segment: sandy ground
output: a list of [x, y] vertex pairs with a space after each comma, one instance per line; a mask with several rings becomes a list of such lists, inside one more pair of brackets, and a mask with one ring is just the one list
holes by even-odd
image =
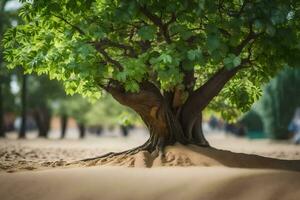
[[[66, 163], [92, 157], [98, 156], [112, 151], [116, 152], [121, 151], [135, 147], [144, 143], [147, 139], [145, 135], [133, 134], [127, 138], [119, 137], [118, 136], [112, 137], [107, 136], [101, 137], [95, 137], [91, 136], [83, 140], [73, 139], [66, 139], [62, 140], [56, 139], [34, 139], [22, 140], [8, 139], [0, 140], [0, 172], [11, 172], [41, 169], [56, 167], [64, 165]], [[274, 158], [293, 160], [300, 160], [300, 145], [294, 145], [287, 142], [278, 142], [267, 140], [252, 140], [240, 138], [228, 137], [222, 135], [212, 134], [214, 135], [207, 135], [211, 145], [219, 149], [223, 149], [241, 153], [254, 154]]]
[[96, 200], [100, 199], [107, 200], [115, 199], [120, 200], [157, 200], [161, 199], [180, 200], [265, 200], [299, 200], [300, 194], [299, 188], [300, 184], [300, 174], [292, 172], [275, 170], [254, 170], [216, 167], [168, 168], [118, 168], [114, 167], [104, 168], [94, 167], [92, 168], [64, 169], [49, 170], [33, 172], [24, 172], [13, 174], [4, 174], [0, 175], [0, 192], [2, 200], [51, 200], [55, 199], [62, 200]]
[[[208, 167], [168, 167], [146, 168], [102, 167], [82, 167], [62, 169], [61, 166], [74, 161], [95, 156], [112, 151], [119, 151], [140, 145], [147, 139], [143, 135], [133, 135], [128, 138], [112, 137], [105, 136], [100, 138], [90, 137], [81, 141], [74, 139], [59, 140], [55, 139], [49, 140], [35, 139], [21, 140], [8, 139], [0, 140], [0, 200], [13, 199], [60, 199], [64, 200], [79, 199], [126, 199], [130, 200], [139, 199], [194, 199], [215, 200], [240, 199], [295, 200], [300, 200], [300, 172], [264, 169], [250, 169], [232, 168], [216, 165]], [[208, 137], [212, 146], [236, 152], [260, 155], [275, 158], [300, 160], [300, 146], [293, 145], [286, 142], [274, 142], [267, 140], [259, 140], [259, 141], [226, 137], [218, 135], [212, 135]]]

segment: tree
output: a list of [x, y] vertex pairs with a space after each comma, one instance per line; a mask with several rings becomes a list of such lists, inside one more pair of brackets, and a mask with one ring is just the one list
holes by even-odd
[[244, 128], [247, 134], [247, 136], [252, 138], [255, 137], [262, 137], [264, 136], [263, 129], [264, 128], [263, 125], [262, 117], [253, 109], [252, 109], [249, 111], [244, 115], [242, 117], [239, 121], [238, 124], [240, 127], [240, 128]]
[[300, 106], [300, 91], [299, 87], [300, 83], [300, 70], [287, 68], [281, 72], [266, 86], [264, 94], [261, 101], [261, 105], [263, 109], [261, 109], [261, 115], [263, 116], [264, 126], [265, 132], [270, 136], [275, 139], [289, 139], [289, 134], [288, 127], [292, 120], [295, 112], [296, 108]]
[[68, 113], [67, 102], [64, 98], [64, 100], [60, 100], [58, 104], [58, 107], [55, 109], [56, 115], [57, 113], [60, 118], [61, 134], [61, 139], [65, 138], [68, 122], [68, 117], [69, 119]]
[[119, 104], [110, 97], [112, 96], [105, 95], [101, 100], [91, 105], [91, 107], [87, 113], [86, 112], [85, 118], [88, 126], [98, 128], [108, 127], [112, 127], [116, 125], [120, 126], [120, 129], [123, 135], [126, 136], [128, 135], [128, 129], [130, 125], [137, 124], [141, 121], [140, 120], [137, 115], [136, 115], [129, 109]]
[[32, 113], [36, 123], [38, 130], [38, 137], [48, 137], [48, 133], [50, 129], [50, 125], [52, 113], [52, 103], [62, 98], [65, 98], [65, 94], [63, 89], [61, 85], [58, 81], [50, 81], [48, 77], [44, 75], [45, 76], [39, 76], [33, 75], [28, 78], [28, 82], [30, 86], [28, 89], [28, 96], [30, 97], [30, 101], [28, 103], [28, 108]]
[[[5, 135], [4, 116], [4, 101], [5, 79], [7, 79], [5, 75], [4, 69], [3, 51], [3, 50], [0, 46], [0, 137], [4, 137]], [[9, 23], [9, 20], [7, 20], [7, 14], [5, 11], [5, 5], [7, 4], [8, 0], [4, 0], [0, 2], [0, 38], [2, 38], [5, 30], [7, 27]]]
[[22, 81], [21, 98], [21, 121], [19, 133], [18, 137], [21, 139], [25, 138], [26, 136], [27, 112], [27, 75], [25, 74], [23, 75], [22, 76]]
[[96, 0], [52, 0], [48, 1], [38, 0], [33, 1], [21, 0], [24, 4], [20, 14], [26, 23], [9, 30], [4, 37], [5, 57], [11, 68], [18, 65], [24, 66], [27, 73], [35, 72], [48, 75], [63, 82], [68, 93], [80, 93], [87, 97], [98, 98], [103, 90], [107, 91], [120, 103], [131, 108], [140, 115], [150, 132], [149, 140], [142, 146], [126, 152], [126, 154], [134, 154], [142, 150], [151, 152], [164, 149], [165, 145], [171, 145], [177, 142], [184, 144], [192, 144], [200, 146], [210, 146], [203, 134], [201, 124], [202, 118], [201, 114], [211, 101], [217, 110], [229, 106], [245, 112], [260, 95], [260, 85], [268, 80], [284, 65], [295, 67], [299, 66], [299, 56], [300, 4], [299, 0], [215, 1], [195, 0], [189, 1], [177, 0], [159, 1], [131, 0], [126, 1]]
[[89, 102], [85, 99], [79, 96], [74, 96], [74, 97], [67, 99], [66, 104], [64, 104], [68, 106], [67, 109], [66, 108], [69, 117], [73, 117], [76, 121], [78, 127], [79, 133], [79, 138], [84, 138], [86, 134], [86, 118], [85, 116], [88, 111], [89, 111], [90, 107], [90, 102]]
[[87, 100], [80, 96], [76, 95], [71, 97], [69, 96], [62, 96], [55, 102], [54, 111], [56, 115], [60, 117], [61, 125], [61, 138], [64, 138], [66, 133], [68, 118], [74, 118], [76, 122], [78, 127], [79, 133], [79, 137], [84, 139], [86, 131], [86, 127], [85, 127], [87, 122], [86, 115], [90, 110], [91, 108], [91, 103]]
[[19, 108], [16, 104], [15, 100], [15, 96], [12, 92], [10, 84], [12, 79], [12, 73], [7, 72], [7, 70], [2, 66], [0, 74], [1, 78], [0, 79], [0, 104], [0, 121], [1, 119], [0, 126], [0, 137], [4, 137], [5, 135], [5, 131], [12, 128], [13, 127], [7, 127], [4, 120], [4, 115], [7, 113], [15, 113], [18, 109]]

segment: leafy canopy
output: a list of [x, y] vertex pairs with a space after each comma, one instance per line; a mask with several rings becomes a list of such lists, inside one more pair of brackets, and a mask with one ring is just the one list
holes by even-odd
[[123, 84], [125, 89], [130, 92], [137, 92], [139, 88], [139, 83], [146, 79], [155, 83], [164, 91], [172, 90], [176, 87], [187, 87], [184, 83], [184, 77], [187, 72], [193, 71], [197, 80], [196, 88], [201, 85], [220, 68], [232, 69], [243, 64], [246, 69], [239, 72], [237, 76], [230, 82], [210, 107], [237, 107], [247, 110], [260, 93], [260, 85], [265, 82], [281, 68], [287, 65], [295, 67], [300, 65], [300, 0], [228, 0], [224, 1], [192, 0], [188, 1], [182, 0], [130, 0], [126, 1], [114, 0], [21, 0], [24, 5], [20, 12], [24, 24], [11, 29], [6, 34], [4, 39], [5, 55], [10, 67], [23, 66], [27, 73], [49, 74], [50, 78], [63, 81], [68, 93], [80, 93], [88, 97], [99, 97], [101, 90], [99, 86], [107, 84], [109, 80], [115, 80]]

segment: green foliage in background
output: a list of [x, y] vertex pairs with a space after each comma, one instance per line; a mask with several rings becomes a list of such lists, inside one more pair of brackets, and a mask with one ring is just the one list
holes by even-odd
[[126, 124], [124, 125], [134, 124], [136, 125], [141, 124], [140, 118], [135, 114], [134, 115], [133, 111], [117, 103], [111, 96], [105, 95], [101, 101], [97, 101], [95, 104], [91, 105], [90, 111], [86, 114], [85, 118], [86, 116], [87, 125], [93, 126], [97, 126], [102, 125], [100, 126], [106, 127]]
[[265, 132], [271, 137], [275, 139], [287, 139], [289, 136], [288, 131], [288, 127], [292, 120], [295, 113], [296, 108], [300, 106], [300, 70], [287, 68], [280, 73], [276, 78], [271, 81], [265, 89], [263, 97], [261, 101], [262, 106], [261, 113], [264, 124]]
[[[2, 87], [2, 90], [0, 90], [0, 101], [2, 101], [3, 105], [3, 111], [6, 112], [12, 112], [17, 110], [14, 95], [11, 91], [11, 85], [10, 85], [12, 77], [12, 74], [16, 74], [16, 70], [12, 71], [8, 71], [6, 67], [6, 63], [4, 62], [3, 53], [4, 50], [2, 45], [0, 45], [0, 87]], [[18, 16], [15, 10], [6, 10], [5, 8], [9, 0], [3, 0], [1, 1], [0, 2], [0, 40], [2, 39], [6, 30], [11, 27], [11, 23], [18, 20]]]
[[214, 101], [210, 104], [210, 108], [222, 112], [223, 116], [230, 119], [249, 109], [261, 93], [260, 85], [266, 82], [283, 66], [300, 67], [300, 0], [257, 0], [253, 1], [243, 0], [218, 1], [200, 0], [169, 0], [165, 1], [155, 0], [131, 0], [125, 1], [115, 0], [21, 0], [24, 4], [19, 14], [25, 23], [6, 32], [4, 40], [5, 56], [10, 68], [22, 65], [27, 73], [49, 74], [50, 78], [62, 81], [68, 94], [78, 93], [90, 98], [100, 98], [102, 90], [99, 86], [106, 85], [109, 80], [116, 80], [122, 83], [127, 92], [139, 92], [139, 83], [144, 80], [149, 80], [153, 82], [163, 91], [173, 90], [183, 84], [184, 71], [195, 70], [196, 86], [201, 85], [218, 70], [224, 66], [228, 69], [232, 69], [245, 62], [245, 69], [239, 72]]
[[102, 101], [90, 102], [84, 98], [78, 95], [71, 96], [67, 96], [63, 98], [57, 99], [53, 104], [54, 113], [60, 116], [65, 115], [69, 117], [73, 118], [79, 123], [84, 124], [88, 126], [97, 126], [108, 127], [125, 124], [125, 125], [132, 124], [138, 125], [140, 122], [140, 118], [129, 109], [119, 104], [109, 95], [105, 94], [101, 100]]
[[254, 132], [261, 132], [263, 134], [264, 127], [262, 118], [256, 111], [252, 110], [251, 110], [248, 112], [244, 115], [243, 114], [242, 118], [238, 121], [245, 126], [247, 131]]
[[28, 107], [29, 109], [33, 109], [39, 107], [44, 108], [51, 109], [52, 105], [53, 102], [58, 100], [60, 99], [64, 99], [66, 95], [61, 84], [60, 83], [56, 81], [51, 81], [46, 75], [40, 76], [33, 75], [28, 77], [28, 92], [27, 94], [29, 98], [30, 96], [30, 101], [28, 101]]

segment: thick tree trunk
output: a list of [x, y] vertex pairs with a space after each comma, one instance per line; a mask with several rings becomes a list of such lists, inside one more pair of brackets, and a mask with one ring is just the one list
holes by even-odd
[[[201, 114], [204, 109], [215, 96], [221, 91], [224, 86], [239, 70], [243, 68], [244, 61], [242, 61], [243, 64], [233, 69], [222, 68], [211, 77], [207, 82], [197, 89], [193, 90], [195, 80], [193, 71], [185, 73], [184, 82], [186, 87], [176, 87], [171, 91], [165, 92], [163, 96], [161, 92], [153, 83], [146, 81], [140, 84], [140, 91], [137, 93], [130, 93], [125, 91], [123, 86], [119, 82], [111, 81], [108, 86], [100, 86], [105, 89], [120, 103], [131, 108], [139, 114], [149, 130], [150, 134], [149, 142], [151, 147], [161, 147], [178, 142], [184, 144], [193, 144], [203, 146], [209, 146], [209, 145], [203, 134], [202, 127], [202, 118]], [[188, 98], [184, 98], [187, 93]]]
[[60, 119], [61, 125], [61, 137], [62, 139], [65, 138], [66, 131], [68, 119], [68, 116], [66, 115], [62, 115]]
[[19, 138], [25, 138], [26, 134], [26, 130], [27, 108], [27, 74], [26, 76], [24, 73], [22, 82], [21, 101], [21, 124], [19, 132]]
[[[167, 145], [171, 145], [177, 142], [184, 144], [193, 144], [203, 146], [208, 146], [208, 143], [205, 139], [202, 130], [202, 119], [199, 112], [197, 118], [190, 118], [192, 121], [185, 120], [181, 120], [181, 115], [180, 113], [182, 109], [181, 104], [169, 100], [170, 96], [166, 97], [162, 96], [159, 90], [152, 84], [148, 82], [141, 84], [140, 93], [127, 93], [120, 87], [115, 85], [108, 88], [107, 89], [118, 102], [135, 110], [141, 117], [148, 129], [150, 134], [148, 142], [142, 147], [152, 151], [158, 148], [161, 149]], [[183, 126], [183, 122], [187, 122], [188, 126]], [[176, 96], [176, 94], [172, 96]]]

